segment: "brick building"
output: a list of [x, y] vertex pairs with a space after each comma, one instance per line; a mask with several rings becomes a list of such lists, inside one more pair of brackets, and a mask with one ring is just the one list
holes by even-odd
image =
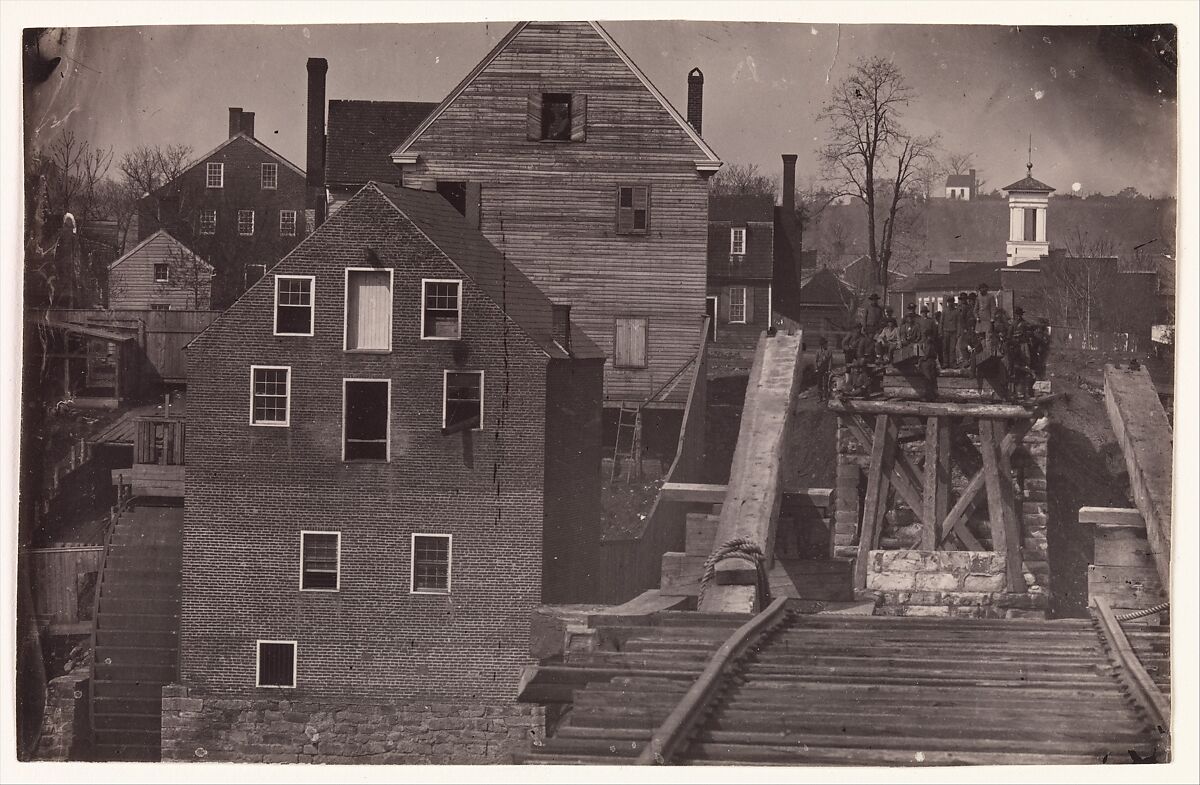
[[229, 137], [212, 151], [196, 159], [183, 173], [140, 200], [138, 214], [139, 243], [163, 228], [213, 266], [212, 307], [222, 311], [307, 235], [305, 173], [254, 137], [254, 113], [229, 108]]
[[709, 337], [717, 347], [753, 350], [761, 333], [771, 325], [775, 222], [775, 200], [769, 195], [712, 195], [709, 200], [707, 298], [707, 309], [712, 320]]
[[[527, 722], [529, 710], [512, 705], [521, 668], [530, 661], [530, 618], [538, 603], [587, 600], [589, 560], [598, 541], [602, 355], [563, 308], [556, 307], [438, 194], [369, 183], [192, 343], [181, 647], [181, 687], [198, 714], [173, 720], [164, 755], [189, 755], [197, 739], [224, 745], [255, 722], [253, 711], [221, 716], [221, 697], [237, 696], [254, 709], [278, 707], [280, 700], [344, 708], [347, 702], [377, 707], [358, 717], [382, 735], [379, 750], [406, 760], [442, 760], [424, 741], [407, 753], [385, 743], [384, 725], [406, 738], [430, 730], [429, 718], [495, 716], [468, 724], [496, 743], [466, 758], [489, 759], [528, 736], [506, 737], [506, 721]], [[307, 738], [304, 719], [285, 745], [335, 759], [351, 748], [335, 729], [323, 733], [325, 752]], [[241, 757], [264, 754], [252, 739]]]

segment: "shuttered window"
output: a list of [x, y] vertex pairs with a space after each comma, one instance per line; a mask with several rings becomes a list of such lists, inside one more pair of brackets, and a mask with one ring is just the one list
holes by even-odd
[[649, 187], [640, 185], [623, 185], [618, 187], [617, 200], [617, 213], [616, 230], [618, 234], [644, 234], [648, 233], [649, 215]]
[[413, 534], [411, 550], [411, 593], [426, 593], [449, 594], [451, 587], [451, 563], [452, 535], [422, 534]]
[[647, 364], [647, 339], [648, 319], [641, 317], [617, 317], [615, 324], [614, 347], [614, 366], [620, 368], [645, 368]]
[[443, 432], [447, 434], [465, 430], [478, 430], [482, 428], [484, 377], [483, 372], [457, 372], [448, 370], [444, 372]]
[[390, 380], [346, 379], [344, 383], [343, 459], [347, 461], [387, 461], [389, 457], [389, 437]]
[[324, 532], [306, 531], [301, 533], [301, 590], [324, 591], [335, 591], [339, 590], [340, 552], [340, 532]]
[[287, 426], [290, 418], [290, 368], [282, 366], [251, 366], [251, 416], [250, 420], [252, 425]]
[[296, 662], [297, 646], [294, 641], [278, 641], [258, 640], [256, 644], [257, 675], [256, 685], [260, 687], [273, 687], [292, 688], [296, 686]]
[[587, 96], [579, 93], [538, 93], [528, 94], [526, 119], [527, 129], [527, 139], [533, 141], [561, 141], [582, 142], [586, 140], [587, 112]]
[[392, 270], [347, 269], [346, 280], [345, 346], [347, 351], [390, 351], [392, 326]]
[[[313, 293], [315, 278], [311, 276], [299, 276], [275, 275], [276, 306], [275, 311], [275, 326], [274, 333], [278, 335], [313, 336], [313, 314], [314, 310]], [[247, 265], [247, 274], [251, 265]]]
[[422, 283], [422, 339], [458, 339], [461, 335], [461, 282], [456, 280], [425, 279]]

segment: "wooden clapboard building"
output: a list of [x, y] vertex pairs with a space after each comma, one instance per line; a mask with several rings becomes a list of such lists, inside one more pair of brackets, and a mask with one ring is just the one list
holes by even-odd
[[[597, 22], [519, 22], [390, 155], [406, 186], [441, 192], [524, 274], [557, 304], [570, 307], [572, 318], [606, 354], [605, 405], [642, 404], [655, 397], [650, 406], [683, 409], [695, 366], [706, 303], [707, 177], [722, 165], [715, 153]], [[689, 105], [696, 103], [694, 126], [699, 126], [700, 78], [689, 78]]]

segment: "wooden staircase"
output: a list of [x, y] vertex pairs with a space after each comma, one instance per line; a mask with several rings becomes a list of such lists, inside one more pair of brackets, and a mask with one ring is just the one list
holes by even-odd
[[[1138, 702], [1093, 621], [1041, 621], [789, 614], [786, 622], [768, 632], [723, 674], [710, 706], [706, 705], [671, 763], [773, 765], [917, 765], [1129, 762], [1156, 754], [1161, 737], [1145, 707]], [[540, 666], [526, 682], [521, 700], [566, 704], [560, 720], [543, 745], [532, 748], [526, 763], [634, 763], [731, 632], [751, 618], [747, 615], [667, 612], [634, 621], [619, 619], [597, 631], [602, 650], [575, 655], [567, 662]], [[1165, 635], [1146, 643], [1162, 658]]]
[[183, 507], [142, 505], [124, 511], [110, 531], [97, 592], [93, 670], [91, 682], [91, 726], [93, 734], [93, 757], [98, 760], [156, 761], [160, 759], [162, 687], [178, 679], [180, 592]]

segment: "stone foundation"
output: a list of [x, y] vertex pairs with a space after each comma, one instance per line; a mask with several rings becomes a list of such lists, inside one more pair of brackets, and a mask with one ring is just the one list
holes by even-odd
[[89, 741], [87, 700], [89, 671], [85, 669], [52, 679], [47, 686], [46, 701], [40, 736], [35, 757], [39, 760], [63, 761], [84, 759], [84, 747]]
[[162, 760], [264, 762], [461, 764], [512, 763], [515, 754], [528, 751], [532, 744], [545, 741], [545, 716], [543, 707], [513, 703], [492, 705], [475, 702], [370, 703], [282, 697], [241, 699], [202, 695], [182, 685], [169, 685], [163, 688], [162, 715]]
[[[1011, 457], [1011, 477], [1021, 517], [1021, 555], [1026, 588], [1012, 593], [1004, 584], [1003, 555], [989, 551], [914, 551], [920, 540], [919, 517], [897, 498], [890, 500], [880, 538], [881, 551], [871, 551], [867, 589], [861, 598], [877, 600], [880, 613], [895, 615], [964, 615], [980, 617], [1043, 616], [1050, 587], [1047, 542], [1048, 517], [1046, 471], [1049, 433], [1045, 417], [1032, 427]], [[856, 559], [870, 455], [852, 435], [840, 416], [837, 437], [838, 457], [832, 552], [833, 557]], [[953, 419], [951, 502], [958, 497], [969, 480], [958, 457], [966, 453], [978, 465], [979, 454], [970, 450], [978, 445], [978, 433], [972, 420]], [[966, 525], [985, 547], [990, 547], [986, 497], [981, 497]], [[900, 445], [919, 467], [923, 464], [923, 446], [918, 429], [906, 426], [915, 438]]]

